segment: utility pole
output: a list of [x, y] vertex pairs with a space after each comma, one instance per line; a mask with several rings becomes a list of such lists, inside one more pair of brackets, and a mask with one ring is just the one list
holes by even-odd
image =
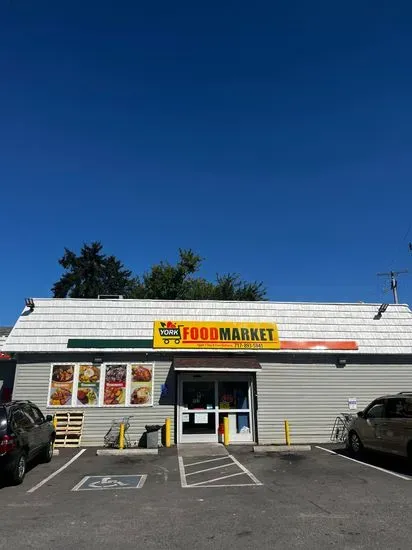
[[398, 304], [399, 303], [397, 287], [398, 286], [397, 277], [399, 275], [408, 273], [408, 270], [405, 270], [401, 271], [393, 271], [381, 273], [376, 274], [379, 276], [389, 277], [390, 279], [391, 289], [393, 293], [394, 304]]

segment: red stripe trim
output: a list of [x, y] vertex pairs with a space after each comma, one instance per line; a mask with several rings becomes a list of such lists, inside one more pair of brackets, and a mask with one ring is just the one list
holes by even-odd
[[281, 344], [281, 349], [290, 350], [334, 350], [358, 350], [358, 345], [356, 341], [329, 341], [331, 340], [323, 341], [302, 341], [284, 340], [280, 342]]

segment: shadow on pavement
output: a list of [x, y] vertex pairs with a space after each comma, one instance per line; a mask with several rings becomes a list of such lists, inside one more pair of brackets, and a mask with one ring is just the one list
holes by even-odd
[[356, 456], [347, 449], [345, 448], [335, 449], [333, 450], [338, 454], [352, 458], [364, 463], [386, 469], [403, 475], [412, 476], [412, 465], [408, 463], [408, 459], [371, 451], [364, 451], [360, 454]]
[[307, 458], [305, 454], [291, 453], [286, 452], [284, 453], [279, 453], [279, 459], [290, 463], [293, 462], [300, 462], [306, 459]]
[[[7, 478], [6, 474], [2, 471], [0, 471], [0, 490], [7, 487], [12, 487], [16, 486], [16, 485], [10, 482]], [[41, 462], [37, 457], [29, 462], [28, 463], [26, 467], [26, 475], [42, 463]]]

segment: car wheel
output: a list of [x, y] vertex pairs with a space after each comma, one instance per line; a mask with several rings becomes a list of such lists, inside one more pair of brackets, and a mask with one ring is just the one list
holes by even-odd
[[363, 448], [363, 446], [360, 439], [358, 435], [355, 431], [351, 431], [349, 435], [349, 448], [353, 454], [360, 454]]
[[54, 443], [54, 439], [50, 439], [49, 443], [47, 444], [41, 452], [40, 457], [40, 461], [45, 463], [49, 463], [51, 461], [53, 457]]
[[23, 482], [26, 472], [27, 463], [26, 456], [22, 451], [16, 458], [15, 462], [12, 464], [8, 473], [8, 477], [13, 485], [18, 485]]
[[408, 444], [407, 449], [407, 458], [410, 465], [412, 466], [412, 442], [411, 440]]

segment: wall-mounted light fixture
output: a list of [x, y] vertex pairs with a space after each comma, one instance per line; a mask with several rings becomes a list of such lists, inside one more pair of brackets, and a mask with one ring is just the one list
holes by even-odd
[[347, 362], [346, 358], [342, 357], [338, 357], [336, 363], [336, 367], [339, 368], [344, 368], [346, 366]]
[[33, 311], [35, 307], [34, 300], [31, 298], [26, 298], [25, 301], [25, 305], [31, 310], [29, 311]]
[[390, 304], [384, 303], [379, 307], [379, 308], [377, 313], [374, 318], [378, 320], [379, 319], [381, 318], [383, 313], [385, 313], [389, 305]]

